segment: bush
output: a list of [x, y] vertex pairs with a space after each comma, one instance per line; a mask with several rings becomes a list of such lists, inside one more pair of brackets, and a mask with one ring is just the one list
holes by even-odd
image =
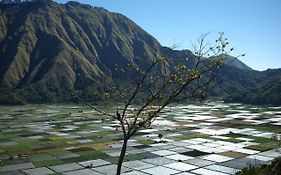
[[238, 175], [281, 175], [281, 157], [276, 159], [269, 165], [263, 165], [259, 167], [255, 167], [251, 166], [247, 168], [245, 168], [241, 171], [235, 174]]

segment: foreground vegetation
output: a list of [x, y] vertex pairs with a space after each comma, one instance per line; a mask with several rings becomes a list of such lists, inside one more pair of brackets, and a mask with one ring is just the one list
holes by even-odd
[[251, 166], [248, 168], [243, 169], [242, 171], [237, 173], [236, 175], [280, 175], [281, 173], [281, 157], [276, 159], [269, 165], [263, 165], [259, 167], [255, 167]]

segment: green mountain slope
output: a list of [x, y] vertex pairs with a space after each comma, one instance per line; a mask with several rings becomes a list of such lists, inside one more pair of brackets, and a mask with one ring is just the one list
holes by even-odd
[[[271, 69], [264, 71], [257, 71], [252, 69], [246, 65], [241, 61], [233, 57], [229, 56], [229, 58], [218, 74], [212, 88], [210, 90], [209, 95], [223, 99], [228, 96], [233, 94], [247, 89], [251, 89], [256, 88], [260, 85], [265, 83], [275, 78], [276, 77], [281, 76], [281, 69]], [[162, 48], [162, 52], [166, 53], [169, 57], [175, 58], [176, 62], [181, 62], [187, 65], [193, 65], [195, 62], [195, 58], [191, 51], [187, 50], [174, 50], [167, 48]]]
[[90, 83], [96, 82], [100, 79], [107, 77], [111, 77], [111, 71], [116, 63], [125, 65], [130, 62], [141, 62], [143, 64], [152, 60], [141, 58], [153, 58], [153, 54], [161, 47], [157, 40], [147, 33], [133, 22], [121, 14], [111, 13], [104, 9], [100, 8], [93, 8], [87, 5], [72, 2], [62, 5], [50, 1], [39, 2], [16, 4], [0, 5], [0, 84], [7, 89], [36, 89], [43, 87], [44, 91], [48, 91], [60, 95], [60, 91], [67, 92], [79, 89]]
[[229, 66], [235, 67], [243, 70], [254, 70], [248, 66], [240, 60], [235, 58], [231, 56], [227, 56], [230, 57], [226, 60], [225, 64]]
[[250, 89], [241, 91], [234, 94], [228, 97], [227, 97], [226, 101], [233, 102], [240, 102], [245, 103], [262, 105], [266, 104], [277, 105], [281, 105], [281, 76], [279, 76], [277, 77], [272, 79], [268, 82], [262, 85], [258, 86], [258, 88]]
[[[136, 63], [142, 68], [149, 64], [153, 60], [155, 52], [161, 52], [174, 59], [176, 64], [180, 62], [190, 66], [195, 63], [195, 58], [191, 51], [187, 50], [174, 50], [166, 47], [162, 47], [157, 40], [146, 32], [131, 20], [120, 14], [110, 12], [102, 8], [94, 8], [90, 6], [74, 2], [70, 2], [66, 4], [60, 4], [47, 0], [17, 4], [0, 4], [0, 104], [6, 104], [21, 103], [64, 102], [73, 101], [73, 94], [77, 91], [82, 91], [86, 99], [96, 101], [100, 100], [100, 96], [103, 90], [99, 82], [104, 79], [111, 78], [121, 78], [114, 74], [115, 63], [126, 67], [129, 63]], [[250, 88], [255, 88], [259, 85], [281, 74], [281, 70], [271, 70], [263, 72], [253, 70], [239, 60], [228, 62], [218, 75], [215, 85], [209, 95], [223, 97]]]

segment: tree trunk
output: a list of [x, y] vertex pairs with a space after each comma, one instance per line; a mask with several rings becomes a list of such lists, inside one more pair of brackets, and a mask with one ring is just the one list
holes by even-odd
[[119, 157], [117, 171], [116, 175], [120, 175], [121, 173], [122, 164], [125, 157], [127, 146], [128, 139], [126, 138], [124, 138], [122, 149]]

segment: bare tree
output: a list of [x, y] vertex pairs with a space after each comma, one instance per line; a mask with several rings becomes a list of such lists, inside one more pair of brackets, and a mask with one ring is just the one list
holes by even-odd
[[134, 63], [130, 63], [126, 68], [116, 65], [116, 71], [119, 73], [120, 77], [126, 77], [123, 79], [127, 82], [121, 84], [122, 80], [115, 81], [111, 79], [108, 91], [104, 94], [110, 98], [114, 98], [118, 101], [115, 113], [108, 113], [101, 110], [98, 107], [87, 104], [93, 109], [100, 113], [111, 117], [119, 122], [123, 135], [123, 145], [118, 162], [117, 175], [120, 175], [123, 161], [125, 157], [128, 140], [134, 136], [139, 130], [150, 127], [153, 122], [158, 117], [160, 113], [165, 107], [174, 102], [187, 99], [199, 99], [200, 101], [205, 99], [205, 92], [212, 81], [213, 83], [218, 71], [228, 57], [228, 54], [234, 49], [228, 47], [228, 42], [226, 38], [224, 38], [223, 33], [220, 33], [219, 37], [213, 45], [206, 43], [206, 38], [207, 34], [201, 36], [193, 45], [194, 61], [187, 66], [188, 60], [176, 60], [166, 58], [164, 54], [156, 53], [154, 58], [150, 58], [150, 63], [146, 63], [143, 65]]

